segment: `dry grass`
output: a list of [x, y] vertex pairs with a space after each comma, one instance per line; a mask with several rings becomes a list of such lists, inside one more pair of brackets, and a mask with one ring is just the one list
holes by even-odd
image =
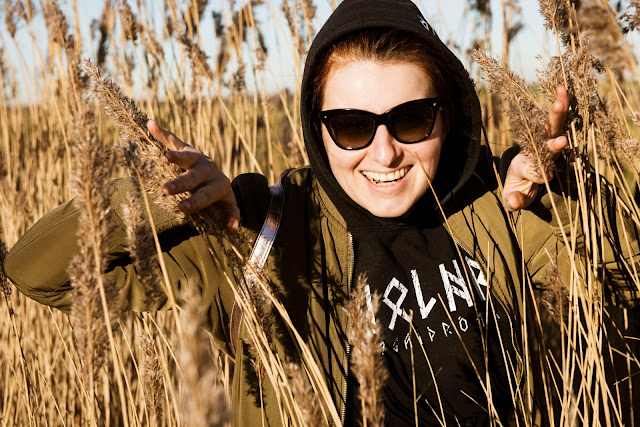
[[[206, 1], [164, 1], [162, 25], [153, 27], [146, 3], [108, 0], [92, 34], [78, 34], [78, 13], [65, 15], [55, 0], [31, 1], [4, 0], [3, 21], [11, 38], [0, 40], [1, 45], [17, 44], [16, 33], [36, 42], [32, 16], [43, 14], [49, 36], [46, 48], [36, 44], [35, 66], [21, 74], [24, 57], [12, 58], [0, 47], [0, 264], [9, 248], [41, 215], [74, 196], [83, 214], [79, 254], [70, 266], [75, 302], [71, 318], [11, 291], [0, 269], [0, 425], [227, 425], [232, 422], [229, 398], [232, 364], [203, 329], [194, 295], [172, 295], [162, 259], [154, 256], [160, 248], [156, 230], [149, 216], [149, 198], [174, 211], [177, 200], [160, 195], [159, 184], [181, 172], [166, 161], [163, 148], [146, 130], [147, 114], [210, 156], [229, 177], [244, 172], [260, 172], [273, 183], [282, 169], [306, 163], [299, 120], [300, 92], [267, 93], [269, 46], [265, 46], [263, 31], [277, 30], [256, 20], [255, 7], [282, 19], [296, 76], [316, 30], [314, 1], [245, 1], [233, 11], [213, 3], [213, 16], [209, 16]], [[602, 246], [611, 240], [602, 199], [616, 202], [610, 215], [640, 224], [640, 210], [634, 200], [640, 170], [637, 122], [640, 100], [634, 80], [640, 74], [622, 33], [638, 29], [637, 1], [619, 18], [606, 2], [588, 1], [576, 12], [568, 0], [542, 0], [541, 7], [548, 29], [555, 35], [557, 56], [542, 68], [537, 92], [500, 64], [509, 59], [508, 43], [521, 28], [516, 1], [503, 2], [505, 52], [500, 61], [493, 61], [489, 28], [493, 14], [487, 1], [469, 2], [469, 10], [478, 15], [477, 58], [489, 80], [487, 88], [500, 93], [482, 96], [487, 137], [499, 155], [515, 134], [541, 170], [552, 166], [544, 146], [544, 116], [558, 84], [567, 85], [572, 95], [568, 130], [570, 167], [563, 172], [575, 183], [570, 199], [552, 199], [552, 210], [557, 217], [569, 210], [570, 230], [582, 230], [585, 238], [576, 242], [565, 229], [560, 238], [569, 252], [570, 265], [558, 265], [550, 258], [546, 292], [524, 290], [539, 300], [522, 326], [537, 347], [527, 349], [524, 387], [511, 391], [525, 426], [555, 420], [557, 425], [618, 425], [635, 410], [624, 406], [624, 394], [631, 394], [629, 375], [640, 370], [632, 339], [610, 346], [629, 333], [634, 313], [626, 311], [616, 328], [601, 327], [609, 315], [600, 287]], [[319, 367], [265, 277], [252, 270], [255, 281], [250, 300], [242, 305], [257, 378], [274, 386], [281, 415], [292, 425], [338, 424], [340, 419]], [[104, 276], [106, 245], [112, 222], [108, 201], [109, 178], [133, 175], [142, 204], [130, 203], [125, 210], [129, 251], [152, 306], [162, 286], [169, 291], [171, 312], [135, 314], [122, 311], [117, 292]], [[378, 395], [386, 374], [375, 350], [381, 338], [369, 319], [364, 281], [360, 281], [352, 307], [352, 370], [361, 385], [364, 424], [382, 425], [384, 417]], [[277, 316], [288, 328], [301, 354], [284, 362], [272, 348], [273, 318]], [[231, 248], [245, 244], [240, 237], [228, 237], [217, 224], [215, 210], [186, 218], [202, 233], [213, 234]], [[20, 107], [18, 79], [31, 81], [41, 95]], [[203, 26], [214, 26], [216, 57], [207, 58], [201, 33]], [[629, 263], [624, 282], [631, 292], [639, 289], [640, 279], [634, 263]], [[239, 250], [227, 254], [237, 266], [245, 265]], [[614, 186], [609, 188], [593, 174], [604, 174]], [[609, 365], [623, 368], [612, 381]], [[632, 237], [621, 230], [623, 249]], [[81, 63], [81, 57], [88, 54], [94, 61]], [[615, 18], [625, 25], [621, 32]]]
[[350, 355], [352, 372], [359, 385], [359, 397], [362, 407], [363, 426], [384, 427], [384, 402], [382, 396], [383, 387], [388, 377], [388, 373], [380, 350], [383, 343], [382, 330], [379, 321], [376, 325], [375, 317], [378, 311], [380, 300], [380, 294], [371, 295], [370, 289], [365, 276], [360, 276], [352, 293], [351, 299], [347, 307], [352, 333], [350, 340], [352, 344]]

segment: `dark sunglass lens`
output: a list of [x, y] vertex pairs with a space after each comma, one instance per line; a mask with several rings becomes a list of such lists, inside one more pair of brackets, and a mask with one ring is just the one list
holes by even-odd
[[351, 149], [356, 149], [364, 147], [369, 141], [373, 133], [374, 123], [373, 118], [362, 114], [354, 113], [352, 114], [343, 114], [332, 117], [329, 123], [330, 132], [335, 140], [342, 148]]
[[391, 131], [398, 141], [407, 143], [420, 141], [425, 139], [432, 130], [435, 118], [434, 109], [430, 103], [424, 102], [414, 102], [401, 106], [390, 113], [388, 120]]

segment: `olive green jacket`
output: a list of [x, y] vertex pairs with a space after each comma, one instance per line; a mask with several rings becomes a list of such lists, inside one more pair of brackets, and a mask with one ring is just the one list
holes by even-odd
[[[343, 417], [348, 368], [348, 320], [344, 307], [353, 279], [354, 252], [351, 235], [338, 211], [318, 184], [309, 168], [302, 168], [290, 172], [283, 178], [284, 204], [281, 226], [265, 267], [267, 275], [322, 372], [339, 414]], [[563, 283], [567, 283], [572, 266], [562, 236], [570, 230], [570, 220], [563, 202], [557, 199], [559, 223], [544, 205], [545, 195], [539, 208], [524, 211], [511, 221], [497, 195], [487, 190], [479, 178], [473, 179], [444, 206], [445, 224], [454, 240], [480, 263], [494, 301], [499, 302], [510, 316], [512, 329], [511, 339], [518, 352], [524, 347], [522, 340], [523, 316], [528, 284], [542, 284], [551, 257], [556, 258]], [[230, 345], [229, 320], [234, 294], [223, 271], [237, 283], [238, 274], [225, 257], [227, 248], [214, 237], [206, 237], [219, 255], [217, 260], [209, 254], [207, 242], [190, 227], [178, 224], [174, 217], [154, 206], [153, 211], [163, 247], [163, 255], [174, 292], [185, 286], [193, 286], [200, 290], [203, 310], [208, 313], [210, 331], [220, 347], [235, 359], [232, 396], [236, 425], [261, 425], [264, 413], [268, 425], [283, 425], [273, 387], [267, 380], [262, 384], [263, 414], [261, 410], [255, 375], [248, 356], [248, 335], [245, 325], [241, 326], [239, 346], [234, 354]], [[79, 211], [69, 202], [48, 213], [19, 240], [9, 253], [5, 266], [6, 274], [25, 295], [68, 313], [72, 304], [71, 289], [66, 268], [77, 247], [76, 233]], [[152, 306], [145, 303], [145, 294], [127, 254], [122, 216], [122, 203], [129, 193], [129, 180], [119, 180], [112, 186], [111, 201], [119, 227], [109, 238], [109, 275], [126, 296], [129, 310], [142, 311], [169, 308], [166, 298]], [[629, 251], [638, 254], [636, 238], [623, 254], [613, 249], [615, 240], [626, 233], [634, 237], [635, 229], [621, 220], [609, 222], [609, 216], [602, 221], [611, 234], [611, 245], [605, 252], [605, 284], [612, 286], [611, 300], [634, 306], [638, 300], [635, 284], [624, 281]], [[269, 191], [265, 177], [253, 174], [240, 176], [233, 182], [242, 215], [241, 233], [249, 238], [241, 250], [248, 253], [265, 217], [269, 203]], [[282, 361], [294, 358], [296, 346], [284, 327], [277, 330], [274, 347]], [[523, 378], [522, 354], [518, 354], [512, 364], [516, 381]]]

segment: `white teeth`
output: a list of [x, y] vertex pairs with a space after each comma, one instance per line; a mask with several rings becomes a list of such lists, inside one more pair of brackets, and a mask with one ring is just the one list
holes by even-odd
[[378, 184], [382, 184], [391, 182], [396, 181], [405, 176], [409, 169], [409, 167], [404, 167], [393, 172], [387, 173], [382, 173], [367, 171], [362, 171], [363, 175], [372, 182]]

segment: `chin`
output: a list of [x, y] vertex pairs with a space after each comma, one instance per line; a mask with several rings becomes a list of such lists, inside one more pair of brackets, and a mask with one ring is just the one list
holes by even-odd
[[411, 206], [406, 207], [395, 203], [390, 203], [386, 204], [376, 204], [372, 206], [362, 206], [375, 216], [382, 218], [396, 218], [400, 217], [404, 215], [409, 211]]

